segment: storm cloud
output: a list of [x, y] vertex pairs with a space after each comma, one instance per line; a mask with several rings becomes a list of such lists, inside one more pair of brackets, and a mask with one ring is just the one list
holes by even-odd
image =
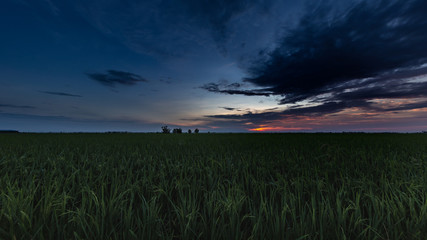
[[[424, 29], [427, 29], [427, 2], [421, 0], [409, 1], [381, 1], [377, 3], [362, 2], [347, 11], [344, 16], [334, 17], [327, 14], [323, 8], [302, 18], [297, 28], [289, 30], [285, 36], [281, 39], [277, 47], [264, 58], [256, 62], [249, 70], [251, 76], [244, 80], [258, 86], [267, 87], [276, 94], [284, 94], [289, 96], [289, 100], [284, 99], [282, 103], [298, 101], [327, 92], [332, 88], [351, 80], [371, 78], [387, 79], [387, 75], [400, 69], [415, 67], [427, 62], [427, 33]], [[427, 74], [424, 68], [419, 74]]]
[[286, 113], [303, 113], [311, 111], [328, 113], [355, 106], [370, 107], [369, 101], [376, 98], [420, 98], [427, 97], [427, 83], [412, 79], [427, 75], [427, 30], [427, 2], [420, 0], [405, 1], [398, 0], [394, 1], [361, 1], [340, 14], [333, 13], [334, 5], [325, 5], [307, 13], [295, 27], [286, 31], [273, 50], [261, 53], [247, 68], [248, 76], [242, 81], [255, 85], [257, 89], [248, 89], [242, 90], [213, 83], [205, 84], [202, 88], [211, 92], [251, 96], [256, 95], [263, 96], [278, 95], [282, 96], [278, 104], [294, 104], [304, 101], [321, 104], [317, 107], [304, 107], [305, 110], [289, 109]]
[[128, 86], [137, 84], [139, 82], [146, 82], [148, 81], [144, 78], [136, 74], [128, 72], [112, 70], [108, 70], [107, 73], [87, 73], [86, 75], [91, 79], [100, 83], [105, 86], [114, 87], [118, 84], [123, 85], [128, 85]]

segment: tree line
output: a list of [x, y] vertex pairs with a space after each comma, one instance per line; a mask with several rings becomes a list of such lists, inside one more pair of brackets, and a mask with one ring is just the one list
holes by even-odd
[[[172, 130], [165, 125], [161, 127], [162, 131], [162, 133], [168, 134], [172, 132], [173, 133], [182, 133], [182, 129], [180, 128], [175, 128]], [[194, 133], [199, 133], [199, 129], [197, 127], [194, 131]], [[191, 129], [188, 129], [187, 133], [188, 132], [190, 134], [192, 133]]]

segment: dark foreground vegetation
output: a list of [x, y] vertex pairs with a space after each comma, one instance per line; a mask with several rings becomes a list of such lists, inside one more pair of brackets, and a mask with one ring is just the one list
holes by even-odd
[[1, 134], [0, 142], [0, 239], [424, 239], [427, 234], [427, 134], [158, 134]]

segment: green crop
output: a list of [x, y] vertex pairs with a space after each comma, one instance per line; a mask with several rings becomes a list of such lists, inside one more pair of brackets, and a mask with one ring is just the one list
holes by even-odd
[[427, 234], [427, 134], [175, 134], [0, 134], [0, 239], [424, 239]]

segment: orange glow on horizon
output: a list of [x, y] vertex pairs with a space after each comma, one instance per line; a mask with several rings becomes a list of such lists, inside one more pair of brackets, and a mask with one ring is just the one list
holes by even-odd
[[310, 130], [311, 128], [293, 127], [286, 128], [284, 127], [261, 127], [257, 128], [249, 129], [249, 131], [261, 132], [268, 131], [291, 131], [306, 130]]

